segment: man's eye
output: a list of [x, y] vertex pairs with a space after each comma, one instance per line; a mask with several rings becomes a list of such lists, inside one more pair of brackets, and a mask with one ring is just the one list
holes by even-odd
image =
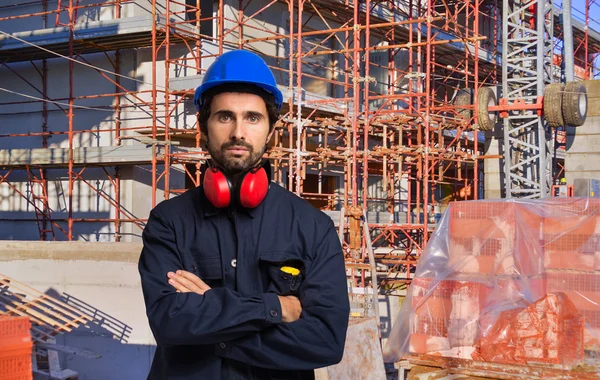
[[220, 115], [219, 117], [219, 121], [222, 122], [226, 122], [231, 120], [230, 116], [228, 115]]
[[261, 119], [257, 116], [250, 116], [249, 119], [249, 121], [254, 123], [259, 121]]

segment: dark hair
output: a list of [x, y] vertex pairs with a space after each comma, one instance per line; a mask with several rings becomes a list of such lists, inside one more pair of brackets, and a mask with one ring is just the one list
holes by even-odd
[[202, 98], [202, 105], [200, 108], [198, 115], [198, 123], [203, 134], [207, 135], [207, 122], [210, 116], [211, 110], [211, 105], [213, 97], [224, 92], [233, 92], [254, 94], [259, 96], [264, 100], [269, 120], [269, 132], [271, 132], [280, 115], [279, 110], [275, 104], [275, 97], [265, 90], [252, 84], [238, 83], [230, 83], [228, 84], [223, 84], [212, 88], [206, 91]]

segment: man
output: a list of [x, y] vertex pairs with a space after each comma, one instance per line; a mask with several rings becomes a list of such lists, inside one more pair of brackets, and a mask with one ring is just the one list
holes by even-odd
[[199, 122], [212, 159], [204, 172], [203, 185], [158, 205], [152, 211], [143, 234], [144, 247], [139, 262], [139, 266], [149, 322], [158, 346], [148, 379], [314, 379], [313, 369], [338, 363], [342, 358], [349, 313], [344, 261], [340, 243], [331, 220], [300, 198], [270, 181], [268, 161], [262, 159], [282, 105], [282, 95], [269, 68], [258, 55], [239, 50], [223, 54], [211, 65], [195, 95]]

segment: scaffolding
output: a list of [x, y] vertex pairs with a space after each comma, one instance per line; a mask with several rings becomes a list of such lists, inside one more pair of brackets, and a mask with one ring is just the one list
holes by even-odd
[[[41, 127], [28, 130], [13, 129], [0, 133], [0, 182], [25, 203], [28, 218], [5, 216], [2, 221], [37, 223], [40, 240], [77, 240], [79, 226], [92, 223], [111, 225], [112, 240], [120, 241], [124, 234], [140, 234], [148, 213], [126, 205], [124, 183], [136, 169], [149, 183], [151, 198], [146, 200], [149, 207], [201, 183], [201, 167], [207, 155], [190, 100], [208, 65], [224, 51], [242, 48], [260, 53], [272, 68], [284, 94], [284, 107], [267, 155], [273, 166], [273, 179], [332, 216], [342, 240], [349, 275], [355, 287], [376, 287], [385, 292], [403, 288], [410, 282], [418, 257], [449, 201], [482, 198], [483, 159], [500, 159], [501, 155], [485, 155], [484, 128], [478, 106], [479, 92], [499, 86], [500, 74], [502, 3], [497, 0], [454, 1], [294, 0], [261, 2], [250, 0], [208, 2], [199, 0], [104, 1], [40, 0], [0, 6], [0, 70], [25, 82], [32, 93], [28, 95], [6, 88], [0, 106], [3, 117], [20, 117], [34, 110], [41, 115]], [[594, 72], [599, 47], [589, 12], [595, 0], [586, 0], [585, 29], [576, 35], [579, 63], [588, 79]], [[136, 49], [147, 56], [150, 77], [138, 78], [123, 57]], [[49, 66], [66, 61], [69, 69], [62, 76], [69, 95], [57, 97]], [[97, 90], [75, 90], [83, 72], [96, 74]], [[102, 218], [84, 210], [100, 211], [79, 198], [84, 190], [103, 202]], [[108, 115], [88, 127], [77, 118], [84, 113]], [[57, 184], [56, 200], [49, 199], [49, 182]], [[38, 25], [38, 33], [18, 29], [18, 25]], [[37, 75], [36, 79], [21, 74], [27, 64]], [[268, 22], [269, 17], [281, 18], [276, 23]]]

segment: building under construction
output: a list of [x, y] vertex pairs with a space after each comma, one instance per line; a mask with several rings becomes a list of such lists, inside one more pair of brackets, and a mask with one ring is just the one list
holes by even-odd
[[357, 0], [209, 1], [199, 0], [12, 0], [0, 4], [0, 238], [8, 240], [119, 242], [124, 247], [137, 247], [150, 210], [157, 204], [200, 184], [207, 153], [191, 99], [207, 68], [223, 51], [246, 49], [260, 54], [269, 64], [285, 97], [282, 115], [266, 156], [272, 161], [274, 180], [330, 215], [342, 237], [351, 289], [372, 289], [381, 293], [404, 289], [410, 282], [419, 256], [450, 201], [515, 197], [538, 198], [548, 196], [556, 179], [600, 176], [600, 170], [580, 170], [579, 160], [590, 160], [574, 154], [569, 175], [569, 127], [585, 120], [581, 80], [595, 79], [600, 49], [600, 27], [593, 18], [600, 10], [593, 0], [564, 9], [551, 1]]

